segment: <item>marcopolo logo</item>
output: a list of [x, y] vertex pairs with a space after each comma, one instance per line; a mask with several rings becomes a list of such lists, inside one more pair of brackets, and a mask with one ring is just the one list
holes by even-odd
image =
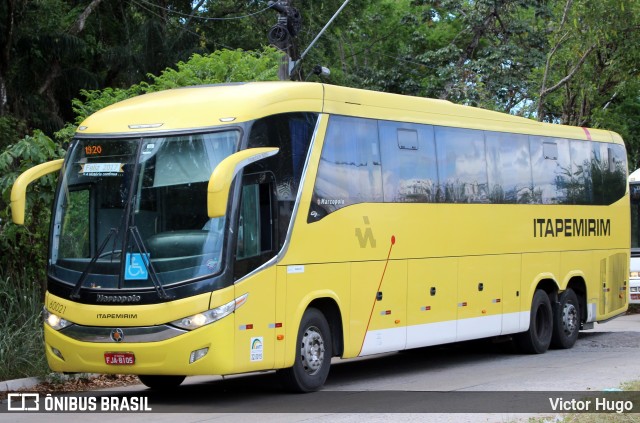
[[95, 300], [99, 303], [135, 303], [141, 301], [141, 296], [137, 295], [108, 295], [98, 294]]

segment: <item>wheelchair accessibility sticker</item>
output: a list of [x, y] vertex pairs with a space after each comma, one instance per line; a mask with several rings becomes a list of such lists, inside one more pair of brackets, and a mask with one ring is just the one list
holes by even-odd
[[146, 280], [148, 277], [148, 272], [147, 268], [149, 261], [149, 254], [131, 253], [126, 253], [125, 280]]

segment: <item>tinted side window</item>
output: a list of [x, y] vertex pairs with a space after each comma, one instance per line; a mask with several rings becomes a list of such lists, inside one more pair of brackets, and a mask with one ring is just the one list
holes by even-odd
[[382, 159], [382, 173], [385, 202], [435, 202], [438, 182], [433, 126], [381, 121], [379, 122], [380, 144]]
[[274, 194], [275, 189], [273, 173], [244, 175], [238, 222], [235, 232], [236, 236], [236, 258], [234, 266], [234, 279], [239, 279], [269, 260], [274, 254], [275, 241], [274, 237], [276, 228], [274, 224], [277, 220], [273, 200], [276, 198]]
[[318, 116], [312, 113], [290, 113], [265, 117], [254, 122], [249, 135], [248, 148], [267, 147], [277, 147], [281, 150], [276, 155], [252, 164], [245, 169], [244, 174], [269, 172], [275, 176], [275, 182], [278, 211], [278, 237], [279, 247], [282, 247], [285, 240], [294, 207], [296, 197], [309, 147]]
[[489, 196], [492, 203], [515, 203], [526, 204], [533, 203], [533, 193], [528, 136], [517, 134], [490, 132], [485, 132], [489, 192]]
[[312, 203], [310, 211], [309, 221], [315, 221], [338, 209], [354, 204], [365, 202], [382, 202], [383, 198], [382, 190], [381, 167], [378, 137], [377, 121], [366, 119], [337, 116], [331, 116], [329, 123], [316, 178]]
[[546, 137], [530, 136], [530, 148], [532, 168], [533, 183], [534, 187], [533, 192], [533, 203], [548, 204], [566, 204], [568, 200], [567, 194], [571, 178], [571, 167], [569, 141], [565, 139], [557, 139]]
[[486, 160], [485, 155], [484, 135], [482, 131], [466, 129], [443, 127], [436, 127], [435, 132], [440, 190], [438, 201], [449, 203], [484, 203], [489, 202]]
[[596, 160], [592, 169], [593, 179], [594, 200], [596, 204], [601, 204], [608, 205], [620, 199], [625, 194], [627, 185], [627, 164], [626, 151], [622, 145], [614, 144], [600, 144], [600, 160]]
[[570, 141], [571, 165], [571, 177], [567, 192], [569, 204], [594, 204], [592, 176], [593, 151], [591, 141], [573, 140]]

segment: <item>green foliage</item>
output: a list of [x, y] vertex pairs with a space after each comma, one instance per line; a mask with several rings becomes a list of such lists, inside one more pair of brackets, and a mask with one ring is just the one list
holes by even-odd
[[46, 283], [45, 275], [50, 211], [55, 190], [56, 176], [48, 175], [30, 186], [27, 192], [27, 210], [24, 227], [16, 225], [10, 222], [10, 193], [12, 185], [17, 176], [27, 169], [49, 160], [62, 157], [64, 152], [58, 145], [40, 131], [35, 131], [33, 135], [27, 136], [15, 143], [8, 146], [0, 154], [0, 252], [0, 321], [3, 325], [0, 335], [0, 380], [43, 375], [49, 371], [43, 352], [42, 320], [40, 314]]
[[27, 131], [25, 122], [18, 120], [11, 116], [4, 116], [0, 118], [0, 151], [21, 138]]
[[277, 50], [266, 46], [261, 52], [247, 52], [240, 50], [220, 50], [208, 55], [195, 54], [186, 62], [179, 62], [176, 69], [167, 68], [158, 76], [149, 75], [153, 81], [149, 84], [141, 84], [141, 88], [146, 92], [157, 91], [180, 87], [205, 84], [212, 84], [251, 81], [259, 81], [278, 80], [278, 67], [281, 55]]
[[593, 111], [592, 116], [593, 126], [612, 130], [620, 134], [625, 141], [627, 147], [630, 172], [640, 167], [640, 81], [623, 86], [611, 102]]
[[102, 90], [81, 90], [80, 94], [85, 98], [72, 100], [72, 106], [75, 113], [75, 125], [68, 123], [54, 135], [61, 144], [68, 143], [75, 133], [76, 127], [85, 119], [92, 114], [114, 103], [142, 94], [186, 86], [252, 81], [259, 81], [276, 80], [281, 53], [270, 47], [264, 47], [262, 51], [222, 50], [206, 55], [194, 54], [187, 62], [178, 62], [175, 68], [166, 68], [157, 76], [149, 74], [150, 83], [143, 81], [126, 89], [116, 88], [106, 88]]
[[27, 212], [25, 218], [25, 225], [19, 226], [11, 223], [10, 206], [10, 194], [12, 185], [19, 174], [32, 167], [43, 162], [63, 157], [64, 151], [49, 138], [40, 131], [36, 131], [32, 136], [27, 136], [16, 143], [7, 147], [0, 155], [0, 251], [4, 251], [0, 258], [0, 266], [6, 277], [15, 279], [16, 275], [23, 275], [35, 283], [39, 283], [44, 287], [45, 277], [46, 257], [50, 210], [55, 190], [56, 176], [52, 175], [45, 176], [28, 188], [27, 195]]
[[0, 322], [4, 322], [0, 335], [0, 380], [8, 380], [25, 377], [44, 376], [49, 372], [43, 352], [43, 340], [41, 311], [42, 307], [42, 292], [39, 288], [27, 274], [20, 272], [11, 277], [6, 275], [5, 272], [0, 272]]
[[77, 99], [72, 99], [72, 104], [75, 115], [75, 123], [79, 124], [90, 115], [112, 104], [135, 96], [144, 93], [140, 85], [135, 85], [127, 89], [113, 88], [108, 87], [102, 90], [81, 90], [80, 93], [85, 99], [84, 101]]

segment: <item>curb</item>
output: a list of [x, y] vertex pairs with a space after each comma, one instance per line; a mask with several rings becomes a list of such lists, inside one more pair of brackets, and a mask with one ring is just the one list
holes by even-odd
[[26, 389], [31, 388], [43, 382], [44, 379], [34, 377], [25, 378], [5, 381], [0, 381], [0, 392], [15, 391], [21, 389]]
[[[28, 389], [38, 385], [39, 384], [50, 381], [45, 377], [30, 377], [26, 378], [4, 381], [0, 381], [0, 392], [16, 391], [22, 389]], [[100, 375], [99, 374], [89, 373], [80, 373], [76, 374], [57, 374], [63, 382], [79, 378], [94, 378]], [[53, 376], [56, 373], [52, 373]]]

